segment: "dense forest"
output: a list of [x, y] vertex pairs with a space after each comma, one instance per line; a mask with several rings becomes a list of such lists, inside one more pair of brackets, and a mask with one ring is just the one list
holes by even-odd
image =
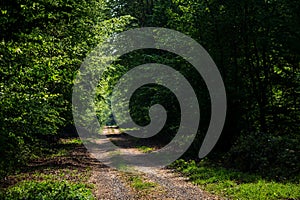
[[[300, 3], [296, 0], [242, 0], [238, 1], [228, 0], [217, 1], [213, 0], [133, 0], [129, 1], [123, 0], [5, 0], [1, 2], [0, 25], [0, 140], [0, 178], [12, 173], [32, 159], [39, 156], [42, 150], [57, 142], [62, 135], [74, 132], [72, 114], [72, 87], [79, 68], [85, 57], [98, 45], [114, 34], [140, 27], [162, 27], [172, 29], [188, 35], [204, 47], [216, 63], [224, 81], [227, 95], [227, 117], [222, 134], [216, 146], [206, 159], [223, 167], [249, 173], [254, 173], [279, 181], [289, 180], [293, 182], [300, 180], [300, 19]], [[96, 101], [98, 119], [103, 124], [110, 125], [114, 123], [111, 117], [110, 104], [110, 95], [117, 80], [134, 66], [149, 63], [159, 63], [171, 66], [183, 74], [190, 81], [200, 102], [201, 116], [200, 127], [196, 138], [192, 145], [182, 158], [186, 160], [199, 161], [198, 153], [210, 119], [210, 97], [202, 79], [185, 60], [171, 53], [146, 48], [127, 54], [114, 63], [99, 82]], [[131, 114], [135, 121], [141, 125], [149, 123], [148, 108], [157, 103], [164, 105], [168, 112], [167, 124], [158, 136], [166, 144], [175, 136], [180, 120], [180, 109], [175, 96], [168, 90], [159, 86], [147, 85], [138, 90], [132, 99]]]

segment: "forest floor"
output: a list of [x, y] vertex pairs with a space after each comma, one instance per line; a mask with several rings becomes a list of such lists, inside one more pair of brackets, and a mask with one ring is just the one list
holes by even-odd
[[[160, 169], [149, 168], [146, 170], [138, 170], [127, 172], [122, 172], [106, 166], [91, 156], [91, 155], [82, 144], [79, 139], [66, 139], [61, 141], [60, 149], [56, 155], [35, 159], [27, 166], [15, 175], [11, 175], [7, 177], [0, 183], [2, 188], [7, 188], [14, 185], [19, 182], [32, 180], [37, 181], [49, 180], [60, 181], [66, 181], [74, 183], [82, 183], [92, 190], [94, 196], [98, 199], [170, 199], [180, 199], [184, 200], [189, 199], [222, 199], [219, 197], [208, 193], [190, 182], [180, 174], [171, 169], [164, 168]], [[145, 151], [145, 148], [131, 148], [132, 151], [140, 152]], [[111, 129], [107, 129], [107, 134], [121, 134]]]
[[[92, 171], [91, 182], [96, 185], [95, 192], [97, 199], [169, 199], [167, 200], [176, 199], [180, 199], [184, 200], [189, 199], [193, 199], [197, 200], [202, 199], [220, 199], [222, 198], [207, 193], [191, 183], [185, 178], [171, 169], [164, 168], [162, 169], [153, 168], [135, 167], [135, 170], [130, 170], [130, 172], [122, 172], [109, 168], [104, 168], [94, 167]], [[129, 151], [133, 154], [138, 154], [147, 151], [146, 147], [152, 150], [156, 148], [151, 144], [143, 144], [144, 146], [135, 144], [138, 148], [132, 146], [133, 141], [131, 141], [119, 132], [118, 129], [111, 129], [104, 129], [104, 133], [113, 141], [121, 146], [125, 147], [127, 152]], [[150, 145], [153, 148], [149, 148]]]

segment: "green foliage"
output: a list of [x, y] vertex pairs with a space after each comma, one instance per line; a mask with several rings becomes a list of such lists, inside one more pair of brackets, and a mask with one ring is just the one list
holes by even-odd
[[105, 1], [91, 0], [48, 1], [44, 0], [25, 1], [19, 0], [13, 1], [5, 0], [1, 6], [0, 21], [0, 120], [1, 127], [0, 132], [0, 177], [11, 170], [11, 166], [15, 167], [19, 164], [23, 164], [29, 157], [33, 149], [41, 143], [48, 143], [55, 142], [58, 135], [58, 131], [65, 126], [72, 123], [71, 100], [73, 80], [82, 60], [90, 50], [111, 34], [123, 30], [131, 20], [130, 16], [112, 17], [107, 9]]
[[63, 140], [63, 138], [60, 143], [64, 145], [82, 145], [83, 143], [81, 139], [79, 138], [70, 138], [72, 139], [67, 139]]
[[[236, 168], [243, 170], [257, 171], [276, 177], [290, 177], [294, 174], [299, 174], [299, 151], [298, 147], [300, 143], [299, 135], [300, 129], [299, 123], [300, 117], [299, 74], [300, 54], [299, 3], [295, 0], [270, 1], [252, 0], [232, 1], [234, 0], [217, 1], [209, 0], [205, 1], [199, 0], [192, 1], [180, 0], [162, 1], [164, 0], [134, 1], [130, 2], [122, 1], [113, 1], [109, 4], [115, 15], [129, 14], [136, 17], [140, 26], [156, 26], [174, 29], [184, 33], [196, 40], [206, 49], [216, 63], [223, 77], [227, 92], [228, 104], [227, 120], [221, 137], [210, 158], [223, 158], [223, 162], [229, 162]], [[166, 56], [162, 53], [157, 51], [150, 51], [146, 57], [142, 52], [136, 52], [126, 56], [132, 60], [131, 65], [125, 57], [119, 63], [124, 66], [155, 62], [170, 65], [185, 75], [194, 88], [201, 103], [201, 126], [197, 139], [186, 155], [196, 157], [207, 127], [207, 121], [210, 117], [210, 107], [205, 88], [199, 87], [202, 77], [190, 76], [184, 72], [189, 71], [189, 66], [174, 56]], [[158, 100], [163, 106], [165, 101], [158, 93], [154, 94], [140, 90], [133, 109], [132, 115], [136, 121], [146, 125], [149, 120], [145, 111], [149, 108], [149, 104], [145, 106], [145, 97]], [[169, 115], [171, 121], [175, 122], [169, 132], [175, 133], [180, 115]], [[168, 98], [168, 105], [175, 105], [176, 101]], [[173, 134], [164, 134], [163, 139], [167, 137]], [[198, 74], [190, 71], [193, 75]]]
[[[202, 81], [196, 78], [193, 70], [187, 71], [183, 70], [189, 65], [182, 59], [178, 58], [174, 59], [174, 55], [167, 52], [156, 50], [146, 49], [148, 50], [140, 50], [121, 56], [121, 58], [114, 62], [104, 73], [100, 81], [96, 91], [97, 95], [96, 103], [97, 107], [97, 115], [99, 120], [102, 125], [110, 125], [112, 121], [112, 116], [110, 104], [111, 102], [111, 95], [114, 87], [119, 79], [128, 71], [136, 66], [148, 63], [160, 63], [174, 67], [187, 76], [192, 80], [192, 84], [201, 85], [201, 88], [206, 88], [198, 83]], [[160, 139], [161, 142], [167, 143], [174, 137], [180, 121], [180, 113], [179, 104], [174, 94], [168, 89], [162, 86], [155, 84], [148, 84], [141, 87], [135, 91], [130, 100], [130, 113], [133, 120], [141, 126], [144, 126], [150, 122], [149, 113], [149, 108], [156, 104], [162, 104], [167, 111], [168, 118], [167, 124], [159, 134], [155, 137]], [[139, 77], [133, 77], [137, 79]], [[201, 103], [204, 103], [204, 99]]]
[[155, 187], [156, 185], [155, 183], [149, 182], [144, 181], [141, 177], [137, 176], [130, 176], [129, 181], [131, 182], [131, 186], [137, 190], [149, 190]]
[[58, 182], [52, 181], [44, 181], [40, 182], [34, 181], [24, 181], [12, 187], [2, 194], [1, 199], [6, 200], [32, 199], [39, 200], [90, 200], [95, 199], [92, 193], [90, 188], [88, 188], [83, 184], [79, 184], [69, 183], [65, 181]]
[[153, 148], [145, 146], [139, 146], [136, 148], [144, 153], [148, 153], [154, 150], [153, 149]]
[[222, 167], [217, 166], [207, 161], [202, 161], [198, 163], [194, 161], [187, 162], [183, 160], [177, 160], [173, 165], [177, 170], [187, 176], [190, 180], [204, 189], [209, 191], [212, 193], [218, 194], [231, 199], [251, 199], [255, 200], [270, 199], [299, 199], [300, 197], [299, 183], [284, 183], [272, 181], [265, 180], [260, 177], [262, 176], [247, 173], [243, 173], [238, 171], [226, 169]]
[[298, 143], [300, 139], [297, 139], [285, 136], [274, 136], [273, 134], [259, 133], [253, 133], [243, 136], [241, 136], [237, 142], [230, 151], [227, 157], [227, 161], [223, 161], [230, 167], [235, 167], [244, 171], [258, 172], [262, 175], [267, 177], [271, 177], [278, 180], [286, 180], [286, 179], [298, 181], [300, 177], [299, 174], [299, 156], [298, 152], [300, 151]]
[[[300, 81], [300, 53], [299, 4], [298, 0], [265, 1], [257, 0], [225, 1], [149, 0], [136, 1], [118, 0], [107, 1], [101, 0], [56, 0], [52, 1], [44, 0], [25, 1], [21, 0], [6, 0], [1, 4], [0, 21], [0, 134], [0, 177], [26, 161], [41, 142], [55, 141], [59, 129], [72, 122], [71, 107], [72, 86], [76, 72], [87, 53], [111, 35], [136, 26], [158, 26], [174, 29], [187, 34], [204, 46], [218, 66], [225, 82], [228, 100], [228, 110], [227, 119], [222, 136], [211, 157], [222, 160], [223, 164], [246, 171], [258, 172], [265, 177], [271, 177], [277, 180], [290, 180], [295, 174], [299, 174], [299, 159]], [[201, 118], [199, 135], [187, 155], [197, 156], [201, 140], [206, 131], [210, 114], [209, 96], [200, 75], [191, 70], [191, 66], [175, 55], [153, 50], [142, 50], [125, 55], [110, 66], [99, 83], [96, 93], [96, 112], [101, 124], [115, 124], [111, 112], [110, 97], [114, 86], [119, 78], [134, 66], [147, 63], [159, 63], [172, 66], [186, 77], [194, 88], [200, 102]], [[145, 125], [149, 122], [148, 110], [150, 106], [159, 103], [168, 109], [168, 121], [159, 137], [167, 143], [175, 134], [180, 122], [180, 109], [176, 100], [169, 90], [157, 86], [147, 85], [137, 91], [132, 99], [131, 108], [131, 115], [138, 124]], [[273, 184], [262, 180], [260, 184], [275, 188], [282, 192], [294, 187]], [[246, 181], [243, 187], [247, 188], [254, 194], [258, 194], [251, 187], [258, 188], [258, 184]], [[223, 176], [220, 169], [220, 174], [215, 175], [221, 180]], [[215, 179], [207, 181], [215, 185]], [[225, 184], [237, 184], [223, 180]], [[280, 194], [279, 199], [289, 196]]]

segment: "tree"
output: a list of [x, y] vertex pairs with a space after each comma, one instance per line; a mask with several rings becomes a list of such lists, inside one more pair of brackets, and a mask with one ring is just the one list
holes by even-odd
[[[83, 59], [90, 50], [101, 42], [113, 32], [122, 31], [123, 27], [130, 23], [130, 17], [126, 16], [117, 18], [113, 18], [108, 12], [105, 1], [91, 0], [77, 1], [73, 0], [63, 1], [54, 1], [40, 0], [30, 1], [15, 0], [11, 1], [4, 1], [1, 6], [0, 26], [1, 30], [0, 57], [0, 121], [1, 125], [0, 134], [0, 149], [1, 153], [0, 164], [1, 168], [0, 175], [7, 172], [18, 163], [23, 163], [34, 153], [34, 149], [40, 142], [49, 143], [51, 138], [58, 135], [58, 131], [68, 124], [72, 124], [71, 100], [73, 80]], [[109, 20], [114, 20], [114, 24], [108, 28], [104, 26], [112, 22]]]

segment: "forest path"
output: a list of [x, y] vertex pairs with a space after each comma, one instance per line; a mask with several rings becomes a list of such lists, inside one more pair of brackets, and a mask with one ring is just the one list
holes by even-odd
[[[95, 165], [92, 169], [92, 174], [90, 179], [91, 183], [95, 184], [94, 192], [98, 200], [99, 199], [152, 199], [185, 200], [216, 199], [221, 199], [220, 197], [212, 195], [207, 192], [202, 190], [197, 186], [193, 184], [172, 169], [165, 169], [167, 168], [160, 169], [149, 167], [135, 167], [135, 169], [128, 172], [124, 172], [109, 168], [98, 167]], [[142, 153], [139, 149], [132, 146], [130, 140], [126, 140], [126, 136], [122, 136], [118, 129], [106, 127], [103, 132], [107, 135], [110, 135], [110, 139], [124, 147], [126, 147], [126, 151], [129, 151], [134, 154]], [[148, 145], [152, 147], [152, 144]]]
[[[208, 193], [208, 192], [201, 190], [198, 186], [194, 185], [181, 175], [173, 170], [164, 168], [160, 169], [149, 167], [144, 167], [126, 172], [116, 170], [105, 165], [93, 157], [81, 143], [80, 138], [61, 139], [60, 144], [53, 146], [53, 152], [48, 155], [34, 159], [16, 173], [8, 176], [3, 180], [0, 181], [0, 188], [4, 189], [23, 181], [66, 181], [72, 183], [81, 183], [89, 185], [96, 199], [115, 200], [148, 200], [152, 199], [169, 200], [204, 200], [208, 199], [211, 200], [222, 199], [219, 197]], [[122, 143], [123, 147], [127, 146], [126, 150], [136, 154], [141, 153], [141, 149], [137, 148], [130, 146], [131, 142], [121, 135], [118, 129], [114, 129], [109, 128], [107, 134], [112, 134], [111, 139], [115, 139]], [[151, 146], [154, 150], [153, 144], [142, 144]]]

